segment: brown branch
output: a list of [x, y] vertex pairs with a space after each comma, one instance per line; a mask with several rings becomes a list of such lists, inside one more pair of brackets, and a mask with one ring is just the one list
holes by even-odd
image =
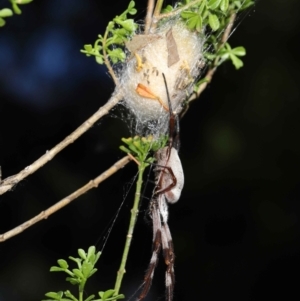
[[152, 20], [152, 16], [154, 8], [154, 4], [155, 0], [148, 0], [147, 11], [145, 19], [145, 25], [144, 34], [149, 34], [149, 31], [151, 26]]
[[103, 106], [87, 120], [72, 133], [63, 140], [49, 151], [23, 170], [17, 174], [9, 177], [5, 179], [0, 182], [0, 195], [4, 194], [4, 193], [13, 188], [14, 184], [15, 185], [28, 176], [36, 171], [44, 165], [51, 160], [61, 151], [70, 144], [72, 143], [88, 130], [88, 129], [92, 127], [94, 123], [98, 121], [100, 118], [109, 113], [109, 110], [113, 108], [122, 98], [122, 92], [119, 90], [117, 93], [113, 94], [109, 101]]
[[0, 242], [4, 242], [10, 238], [19, 234], [28, 228], [32, 226], [41, 220], [46, 219], [51, 215], [64, 207], [69, 204], [80, 196], [85, 193], [90, 189], [98, 187], [99, 184], [108, 178], [122, 168], [131, 161], [130, 156], [125, 156], [96, 178], [92, 180], [82, 187], [60, 201], [46, 210], [41, 212], [41, 213], [20, 225], [13, 229], [5, 233], [0, 235]]

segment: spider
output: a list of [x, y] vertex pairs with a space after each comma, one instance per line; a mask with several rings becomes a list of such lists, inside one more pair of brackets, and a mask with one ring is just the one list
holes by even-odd
[[155, 181], [156, 185], [149, 207], [149, 212], [153, 225], [153, 249], [151, 258], [144, 280], [143, 288], [138, 298], [138, 301], [143, 300], [147, 295], [151, 286], [155, 269], [157, 265], [160, 252], [162, 248], [163, 255], [166, 266], [165, 278], [166, 294], [166, 301], [173, 301], [173, 293], [175, 280], [174, 271], [174, 251], [171, 233], [168, 224], [168, 203], [176, 203], [180, 197], [184, 182], [184, 176], [181, 162], [178, 155], [179, 141], [179, 124], [178, 115], [172, 111], [171, 103], [165, 77], [163, 73], [164, 82], [166, 87], [169, 109], [169, 133], [168, 146], [157, 151], [155, 155], [157, 162], [155, 169]]

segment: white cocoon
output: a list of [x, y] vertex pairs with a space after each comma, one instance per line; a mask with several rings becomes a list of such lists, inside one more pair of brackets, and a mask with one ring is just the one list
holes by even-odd
[[[177, 113], [180, 112], [182, 103], [191, 93], [195, 79], [199, 76], [200, 71], [199, 64], [202, 58], [203, 40], [199, 34], [188, 30], [182, 22], [169, 21], [168, 23], [157, 29], [155, 33], [147, 35], [136, 35], [126, 45], [131, 54], [119, 77], [124, 96], [124, 102], [136, 118], [137, 122], [146, 123], [149, 121], [156, 121], [167, 118], [168, 114], [168, 103], [165, 84], [163, 79], [162, 72], [165, 75], [173, 111]], [[154, 99], [149, 98], [148, 95], [144, 96], [145, 88], [147, 93], [150, 92]]]

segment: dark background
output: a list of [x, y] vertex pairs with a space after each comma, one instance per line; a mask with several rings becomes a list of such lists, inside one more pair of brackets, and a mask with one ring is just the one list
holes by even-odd
[[[176, 277], [175, 300], [244, 300], [291, 299], [299, 294], [300, 247], [299, 120], [299, 21], [300, 1], [268, 1], [261, 0], [244, 18], [238, 21], [239, 25], [230, 40], [233, 47], [243, 45], [247, 50], [243, 68], [237, 72], [230, 63], [224, 64], [218, 71], [212, 83], [199, 100], [195, 101], [181, 123], [181, 155], [186, 181], [180, 202], [170, 208], [170, 226], [174, 240], [176, 255]], [[94, 41], [99, 33], [103, 33], [107, 22], [126, 8], [126, 1], [75, 0], [36, 1], [23, 7], [23, 14], [7, 19], [7, 25], [0, 29], [0, 162], [3, 178], [15, 174], [38, 158], [68, 135], [106, 102], [114, 88], [105, 68], [78, 52], [83, 45]], [[112, 218], [119, 207], [136, 171], [136, 166], [132, 163], [105, 182], [53, 216], [0, 245], [0, 300], [13, 301], [42, 300], [46, 292], [71, 289], [64, 281], [64, 275], [48, 273], [50, 266], [55, 264], [57, 259], [76, 254], [76, 249], [96, 245], [100, 249]], [[123, 155], [118, 149], [121, 137], [130, 135], [124, 119], [114, 118], [122, 115], [115, 109], [110, 115], [100, 120], [95, 126], [46, 165], [0, 198], [0, 233], [4, 233], [42, 211], [77, 189], [109, 167]], [[99, 271], [86, 289], [89, 294], [113, 287], [126, 233], [133, 196], [131, 192], [125, 202], [98, 265]], [[139, 288], [151, 255], [151, 224], [145, 220], [146, 199], [137, 224], [122, 291], [129, 297]], [[161, 259], [148, 300], [164, 300], [164, 265]], [[146, 1], [136, 1], [139, 9], [138, 19], [143, 19]], [[8, 6], [6, 1], [0, 1], [0, 7]]]

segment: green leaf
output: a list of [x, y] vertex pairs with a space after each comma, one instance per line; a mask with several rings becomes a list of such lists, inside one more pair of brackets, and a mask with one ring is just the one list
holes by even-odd
[[63, 296], [63, 292], [61, 291], [57, 292], [49, 292], [44, 295], [47, 297], [49, 297], [55, 300], [61, 300], [61, 299]]
[[12, 5], [13, 10], [15, 14], [21, 14], [22, 12], [16, 3], [13, 2]]
[[85, 262], [82, 264], [82, 268], [81, 270], [85, 278], [88, 278], [90, 275], [91, 270], [92, 272], [93, 266], [90, 262]]
[[202, 27], [202, 17], [196, 12], [189, 11], [185, 11], [181, 13], [181, 17], [187, 20], [186, 23], [189, 29], [193, 30], [196, 29], [197, 31], [201, 31]]
[[126, 153], [131, 153], [131, 151], [127, 148], [124, 146], [122, 145], [118, 148], [121, 148], [119, 149]]
[[13, 11], [12, 10], [8, 8], [3, 8], [5, 9], [1, 9], [0, 12], [0, 17], [2, 18], [9, 17], [13, 15]]
[[100, 250], [98, 253], [97, 251], [93, 264], [94, 262], [94, 266], [100, 257], [101, 255], [101, 254]]
[[213, 10], [215, 10], [220, 5], [221, 1], [222, 0], [209, 0], [208, 3], [208, 7]]
[[116, 48], [110, 51], [108, 51], [109, 56], [113, 63], [117, 63], [119, 61], [124, 62], [126, 58], [126, 56], [124, 52], [121, 48]]
[[127, 12], [131, 15], [135, 15], [137, 13], [137, 9], [133, 8], [131, 9]]
[[115, 290], [114, 289], [110, 289], [110, 290], [105, 291], [102, 298], [105, 300], [106, 299], [110, 297], [114, 294]]
[[77, 285], [81, 283], [81, 281], [77, 279], [71, 277], [67, 277], [66, 280], [67, 281], [71, 283], [73, 285]]
[[229, 0], [222, 0], [220, 5], [220, 9], [224, 12], [226, 12], [228, 10], [229, 4]]
[[246, 49], [244, 47], [240, 46], [238, 47], [237, 47], [233, 49], [232, 50], [231, 52], [237, 56], [245, 56], [246, 54]]
[[202, 19], [200, 15], [198, 15], [196, 16], [191, 18], [187, 20], [187, 24], [188, 28], [192, 29], [196, 29], [199, 33], [201, 31], [202, 27]]
[[168, 13], [172, 11], [173, 9], [174, 8], [170, 5], [167, 5], [162, 11], [162, 13]]
[[85, 251], [82, 249], [78, 249], [78, 254], [82, 259], [86, 259], [87, 257]]
[[33, 1], [34, 0], [19, 0], [18, 3], [19, 4], [27, 4]]
[[250, 6], [254, 5], [255, 2], [250, 0], [245, 0], [242, 4], [240, 8], [240, 10], [244, 10], [250, 7]]
[[202, 12], [203, 14], [204, 9], [206, 9], [206, 6], [207, 2], [206, 1], [202, 1], [200, 4], [198, 11], [198, 12], [203, 18]]
[[234, 8], [237, 8], [239, 10], [240, 9], [242, 5], [241, 1], [233, 1]]
[[125, 297], [125, 295], [124, 294], [120, 294], [116, 296], [115, 295], [112, 299], [111, 297], [110, 300], [115, 300], [124, 299]]
[[0, 27], [3, 27], [5, 25], [6, 21], [4, 19], [0, 17]]
[[134, 1], [130, 1], [130, 2], [128, 6], [128, 10], [129, 10], [135, 7], [135, 2]]
[[94, 268], [94, 270], [93, 268], [89, 275], [90, 278], [94, 273], [96, 273], [98, 269]]
[[81, 268], [81, 263], [82, 259], [78, 258], [75, 258], [71, 256], [69, 256], [69, 259], [77, 263], [78, 267]]
[[64, 292], [65, 296], [69, 298], [74, 301], [78, 301], [78, 299], [68, 290]]
[[92, 295], [90, 296], [83, 301], [90, 301], [94, 299], [95, 295]]
[[85, 44], [87, 45], [84, 45], [84, 49], [88, 52], [92, 52], [93, 50], [93, 45], [89, 44]]
[[214, 14], [209, 14], [209, 18], [208, 22], [213, 31], [215, 31], [219, 29], [220, 25], [220, 23], [218, 17]]
[[195, 12], [191, 11], [184, 11], [181, 13], [181, 17], [185, 19], [188, 19], [197, 15], [199, 15]]
[[57, 261], [59, 266], [64, 269], [67, 269], [69, 267], [68, 264], [65, 260], [61, 259], [60, 259]]
[[96, 248], [94, 247], [96, 246], [90, 246], [87, 253], [87, 258], [89, 261], [91, 257], [95, 255]]
[[54, 266], [53, 265], [50, 269], [50, 272], [65, 271], [65, 269]]
[[207, 52], [203, 54], [205, 55], [204, 56], [207, 60], [212, 61], [216, 58], [216, 54]]
[[77, 269], [73, 269], [72, 272], [79, 278], [84, 279], [85, 278], [82, 272], [80, 271], [82, 270]]
[[231, 60], [233, 64], [237, 70], [241, 68], [244, 65], [241, 59], [240, 59], [236, 56], [231, 54], [230, 57]]
[[114, 19], [114, 20], [117, 24], [121, 26], [125, 29], [131, 33], [135, 31], [137, 29], [137, 25], [134, 21], [133, 19], [128, 19], [123, 21], [117, 18]]
[[103, 64], [104, 62], [102, 56], [96, 56], [95, 58], [97, 63], [99, 64]]

